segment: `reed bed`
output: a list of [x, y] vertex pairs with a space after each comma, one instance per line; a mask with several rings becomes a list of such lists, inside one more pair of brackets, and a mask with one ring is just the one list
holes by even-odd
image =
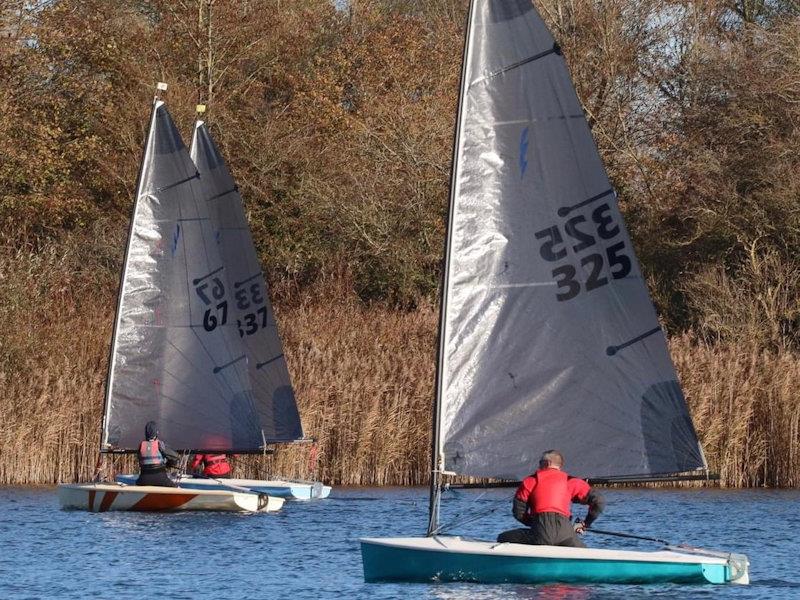
[[800, 355], [787, 350], [767, 351], [754, 344], [708, 344], [695, 342], [687, 335], [671, 340], [671, 353], [678, 369], [700, 439], [712, 470], [720, 474], [720, 485], [727, 487], [797, 487], [800, 483], [800, 437], [798, 427], [800, 416], [800, 399], [797, 392], [800, 386]]
[[[237, 458], [235, 468], [241, 476], [315, 477], [337, 485], [415, 485], [427, 482], [437, 313], [427, 303], [409, 311], [362, 303], [352, 292], [351, 281], [329, 280], [303, 293], [281, 294], [276, 311], [306, 432], [316, 444], [281, 447], [274, 456]], [[35, 286], [36, 282], [70, 275], [57, 260], [50, 274], [40, 264], [5, 280], [18, 281], [32, 300], [28, 303], [0, 302], [0, 485], [41, 484], [89, 479], [95, 473], [108, 347], [111, 332], [113, 297], [96, 293], [92, 304], [77, 305], [70, 293], [88, 294], [84, 281], [73, 272], [69, 287]], [[706, 344], [685, 335], [672, 338], [671, 348], [710, 467], [721, 475], [720, 485], [732, 487], [765, 486], [800, 486], [800, 401], [796, 392], [800, 384], [800, 355], [789, 350], [762, 350], [756, 342]], [[106, 460], [106, 474], [136, 467], [129, 456]]]
[[93, 473], [97, 457], [108, 339], [112, 314], [107, 313], [89, 321], [71, 321], [49, 329], [41, 344], [27, 347], [28, 357], [16, 364], [13, 372], [0, 372], [0, 408], [3, 417], [0, 423], [0, 484], [26, 484], [84, 480]]
[[[297, 446], [279, 449], [275, 456], [268, 458], [267, 468], [287, 476], [310, 477], [317, 463], [316, 476], [327, 482], [350, 485], [418, 485], [427, 481], [429, 469], [430, 426], [436, 316], [432, 307], [424, 306], [414, 311], [393, 311], [381, 306], [365, 306], [341, 285], [334, 283], [332, 288], [307, 295], [299, 306], [279, 312], [287, 358], [307, 434], [316, 438], [316, 448]], [[264, 461], [251, 459], [244, 460], [246, 473], [264, 474]]]
[[[306, 434], [316, 439], [316, 443], [280, 447], [275, 455], [237, 458], [234, 464], [239, 475], [264, 477], [274, 473], [297, 478], [318, 477], [329, 483], [362, 485], [419, 484], [427, 479], [435, 317], [432, 307], [425, 306], [411, 312], [366, 305], [345, 290], [352, 284], [333, 281], [301, 296], [287, 309], [276, 308]], [[97, 463], [102, 406], [113, 310], [113, 298], [100, 298], [82, 310], [62, 310], [70, 319], [46, 319], [56, 306], [71, 304], [71, 297], [48, 296], [46, 290], [29, 305], [6, 303], [4, 323], [14, 323], [0, 330], [0, 414], [0, 485], [42, 484], [93, 478]], [[26, 275], [17, 260], [14, 279], [23, 278], [20, 288], [28, 290], [40, 277], [53, 279], [66, 265], [61, 261], [32, 266]], [[122, 456], [104, 460], [104, 476], [135, 467], [134, 462]], [[97, 301], [106, 305], [96, 313]], [[46, 306], [31, 312], [30, 306]]]

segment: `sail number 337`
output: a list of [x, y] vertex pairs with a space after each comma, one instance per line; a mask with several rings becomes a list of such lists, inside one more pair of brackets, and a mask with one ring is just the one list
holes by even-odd
[[[246, 311], [236, 321], [237, 327], [240, 337], [254, 334], [261, 328], [267, 327], [268, 321], [268, 314], [260, 284], [256, 281], [235, 292], [234, 297], [238, 311]], [[228, 303], [225, 286], [219, 278], [215, 277], [210, 282], [206, 282], [196, 286], [195, 291], [204, 304], [208, 307], [204, 312], [203, 321], [203, 328], [209, 332], [214, 331], [217, 327], [226, 325], [228, 321]]]
[[632, 269], [632, 261], [626, 252], [626, 246], [623, 240], [612, 243], [623, 231], [615, 221], [609, 203], [604, 203], [593, 210], [590, 222], [584, 214], [572, 217], [563, 222], [563, 228], [557, 224], [537, 232], [535, 236], [541, 243], [539, 250], [541, 256], [546, 262], [559, 263], [568, 257], [568, 246], [578, 256], [583, 273], [579, 275], [577, 268], [571, 263], [562, 264], [551, 271], [557, 286], [556, 300], [563, 302], [577, 297], [582, 291], [587, 293], [609, 284], [611, 279], [622, 279], [628, 276]]

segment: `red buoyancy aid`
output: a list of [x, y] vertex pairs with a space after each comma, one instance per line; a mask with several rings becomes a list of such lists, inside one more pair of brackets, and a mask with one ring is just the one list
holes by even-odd
[[160, 450], [159, 444], [159, 440], [146, 440], [141, 442], [139, 450], [139, 461], [141, 466], [156, 467], [164, 466], [166, 462]]
[[537, 514], [545, 512], [553, 512], [561, 514], [568, 518], [571, 516], [570, 505], [574, 502], [583, 502], [589, 492], [589, 484], [582, 479], [571, 477], [559, 469], [540, 469], [532, 477], [537, 481], [528, 499], [528, 505], [532, 513]]
[[203, 460], [204, 466], [203, 473], [206, 475], [223, 475], [229, 473], [231, 469], [225, 454], [212, 455], [203, 455]]
[[568, 518], [571, 516], [571, 507], [572, 495], [568, 482], [569, 476], [563, 471], [556, 469], [542, 469], [535, 473], [536, 484], [528, 500], [528, 504], [532, 513], [538, 514], [548, 512], [553, 512], [561, 514]]

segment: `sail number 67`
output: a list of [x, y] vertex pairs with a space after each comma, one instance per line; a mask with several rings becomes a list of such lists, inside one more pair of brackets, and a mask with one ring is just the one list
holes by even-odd
[[[224, 284], [218, 277], [214, 277], [210, 282], [204, 282], [195, 287], [195, 291], [204, 304], [209, 307], [205, 310], [203, 318], [203, 326], [206, 332], [214, 331], [219, 326], [227, 324], [228, 312], [228, 302], [224, 299], [226, 290]], [[213, 305], [216, 300], [216, 306]]]

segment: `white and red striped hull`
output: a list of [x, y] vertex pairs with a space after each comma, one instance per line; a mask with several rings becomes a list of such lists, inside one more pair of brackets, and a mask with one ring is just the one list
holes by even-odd
[[253, 512], [273, 512], [279, 510], [284, 502], [284, 498], [223, 490], [198, 490], [153, 486], [125, 486], [117, 484], [92, 483], [88, 484], [62, 484], [58, 486], [59, 502], [63, 508], [86, 510], [92, 512], [121, 511], [148, 511], [152, 512], [193, 510], [208, 511]]

